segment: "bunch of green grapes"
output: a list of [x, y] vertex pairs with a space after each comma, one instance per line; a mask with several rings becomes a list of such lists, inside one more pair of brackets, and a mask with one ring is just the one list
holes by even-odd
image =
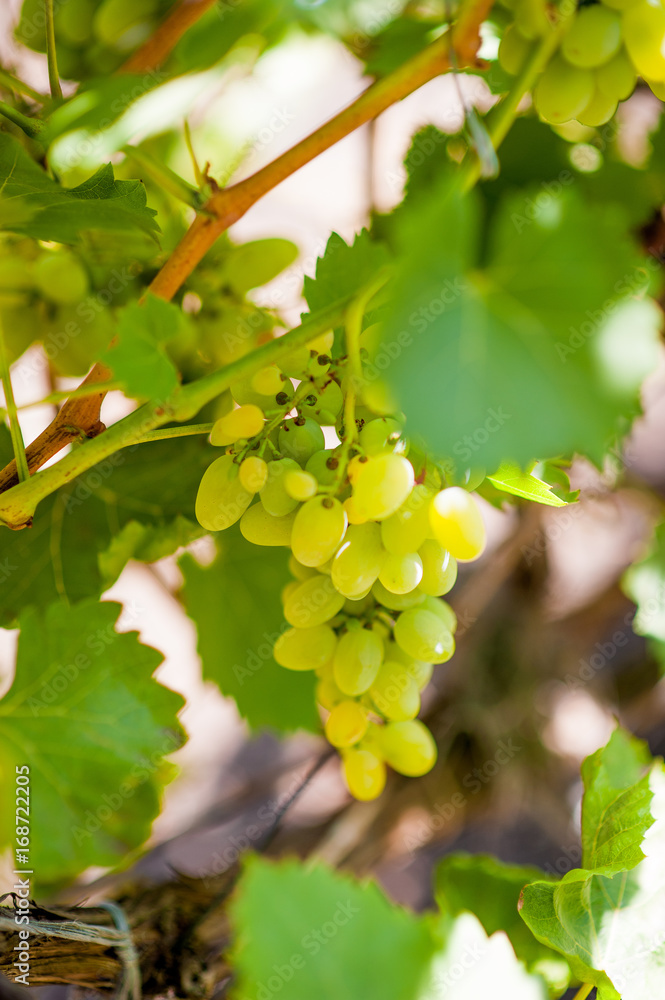
[[[59, 71], [63, 77], [80, 80], [113, 72], [135, 48], [148, 38], [171, 5], [174, 0], [77, 0], [54, 0], [54, 21]], [[45, 52], [45, 26], [43, 0], [24, 0], [20, 19], [15, 32], [19, 41], [36, 51]]]
[[[534, 90], [534, 105], [541, 117], [555, 125], [575, 120], [586, 126], [599, 126], [610, 120], [616, 111], [619, 102], [629, 97], [640, 74], [659, 98], [665, 99], [665, 8], [661, 3], [644, 0], [593, 0], [580, 4], [558, 50], [541, 75]], [[518, 74], [527, 62], [534, 42], [551, 29], [544, 12], [529, 0], [516, 0], [513, 7], [514, 21], [505, 32], [499, 50], [499, 63], [509, 73]]]
[[[341, 754], [348, 789], [358, 800], [371, 800], [383, 792], [387, 765], [403, 775], [419, 776], [433, 768], [437, 745], [419, 718], [421, 692], [431, 678], [433, 666], [450, 660], [455, 648], [456, 616], [442, 597], [455, 585], [458, 560], [474, 561], [485, 549], [485, 525], [469, 490], [446, 484], [439, 467], [408, 445], [400, 418], [371, 411], [370, 400], [382, 394], [366, 384], [357, 409], [347, 409], [351, 381], [343, 362], [331, 362], [333, 335], [329, 332], [282, 361], [230, 387], [235, 405], [215, 423], [210, 441], [227, 449], [203, 474], [195, 508], [202, 527], [220, 531], [238, 521], [243, 536], [253, 544], [291, 547], [290, 566], [293, 578], [281, 594], [287, 627], [274, 645], [275, 660], [286, 669], [317, 672], [316, 698], [325, 719], [325, 735]], [[335, 426], [341, 443], [327, 447], [322, 426]]]

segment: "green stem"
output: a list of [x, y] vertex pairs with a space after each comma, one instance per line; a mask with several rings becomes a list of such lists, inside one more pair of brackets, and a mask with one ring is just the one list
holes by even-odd
[[583, 984], [577, 992], [572, 1000], [584, 1000], [589, 995], [593, 988], [593, 984]]
[[149, 402], [96, 437], [87, 441], [64, 457], [55, 465], [33, 475], [27, 483], [20, 483], [0, 496], [0, 521], [14, 528], [22, 527], [29, 522], [39, 502], [63, 485], [115, 452], [145, 438], [149, 432], [170, 422], [190, 420], [205, 405], [219, 395], [235, 381], [273, 363], [278, 363], [281, 356], [302, 346], [342, 322], [349, 303], [348, 298], [328, 307], [302, 323], [299, 327], [259, 348], [222, 369], [181, 387], [167, 400]]
[[214, 425], [213, 421], [208, 423], [192, 424], [176, 427], [170, 427], [149, 431], [132, 443], [136, 444], [141, 444], [156, 441], [203, 434], [210, 434]]
[[36, 91], [17, 77], [0, 67], [0, 86], [7, 90], [24, 95], [39, 103], [43, 103], [48, 99], [44, 96]]
[[58, 99], [62, 97], [62, 92], [59, 80], [56, 51], [54, 24], [54, 11], [53, 0], [44, 0], [44, 7], [46, 18], [46, 40], [48, 72], [51, 95], [53, 98]]
[[0, 327], [0, 379], [3, 385], [8, 416], [10, 433], [19, 481], [21, 483], [28, 481], [30, 476], [22, 433], [18, 417], [4, 341], [4, 335]]
[[0, 114], [19, 127], [26, 134], [33, 139], [39, 139], [44, 131], [45, 127], [44, 123], [36, 119], [30, 118], [22, 114], [12, 107], [4, 102], [0, 100]]

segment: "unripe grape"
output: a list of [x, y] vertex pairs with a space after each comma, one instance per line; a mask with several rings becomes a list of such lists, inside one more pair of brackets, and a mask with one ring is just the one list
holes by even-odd
[[58, 304], [67, 305], [78, 303], [85, 297], [89, 288], [89, 282], [87, 273], [76, 257], [70, 253], [49, 251], [37, 259], [33, 265], [32, 274], [35, 284], [44, 297]]
[[235, 408], [215, 422], [210, 437], [210, 442], [215, 446], [224, 446], [232, 444], [239, 440], [253, 437], [262, 431], [264, 423], [264, 415], [262, 409], [252, 404]]
[[427, 773], [434, 765], [437, 755], [437, 749], [433, 737], [425, 725], [419, 720], [390, 723], [383, 728], [381, 735], [381, 746], [386, 760], [394, 770], [403, 775], [415, 777]]
[[279, 433], [279, 448], [283, 455], [293, 459], [303, 465], [317, 452], [324, 449], [325, 441], [322, 429], [313, 419], [291, 418], [285, 422]]
[[402, 425], [392, 417], [385, 417], [372, 420], [365, 424], [359, 432], [359, 444], [365, 454], [370, 457], [387, 452], [393, 452], [399, 444], [403, 431]]
[[515, 22], [523, 36], [529, 40], [533, 40], [543, 36], [551, 30], [545, 10], [545, 5], [522, 0], [524, 2], [516, 2], [514, 8]]
[[635, 70], [626, 52], [623, 49], [606, 64], [596, 70], [596, 87], [606, 96], [618, 101], [627, 99], [634, 89], [637, 78]]
[[[299, 581], [291, 581], [282, 588], [281, 595], [282, 604], [285, 605], [293, 591], [299, 586]], [[314, 624], [312, 623], [306, 623], [309, 624]]]
[[240, 482], [238, 466], [230, 455], [223, 455], [212, 463], [204, 473], [197, 494], [195, 509], [196, 516], [201, 526], [210, 531], [224, 530], [239, 520], [251, 502], [253, 495], [244, 488]]
[[295, 512], [280, 517], [276, 517], [268, 513], [260, 501], [245, 511], [240, 521], [240, 530], [243, 536], [251, 543], [264, 546], [289, 546], [295, 517]]
[[373, 585], [372, 592], [377, 601], [386, 608], [396, 611], [403, 611], [421, 605], [425, 597], [424, 593], [418, 588], [406, 594], [395, 594], [385, 588], [381, 581], [377, 580]]
[[414, 484], [414, 472], [410, 462], [404, 456], [388, 453], [372, 457], [360, 467], [353, 483], [353, 494], [359, 508], [371, 520], [381, 520], [388, 517], [400, 508], [411, 492]]
[[581, 124], [592, 127], [596, 127], [604, 124], [610, 120], [616, 111], [618, 102], [616, 98], [609, 97], [597, 87], [591, 100], [584, 110], [578, 114], [577, 119]]
[[268, 462], [268, 476], [265, 484], [260, 492], [261, 502], [269, 514], [278, 517], [288, 514], [298, 506], [298, 502], [286, 492], [285, 477], [288, 472], [300, 470], [299, 464], [290, 457]]
[[358, 505], [353, 496], [345, 498], [343, 504], [349, 523], [353, 525], [358, 525], [366, 523], [368, 519], [362, 511], [358, 509]]
[[241, 462], [239, 469], [239, 477], [242, 484], [249, 492], [255, 493], [260, 491], [266, 483], [268, 475], [268, 470], [267, 463], [262, 459], [257, 456], [249, 456]]
[[450, 487], [438, 493], [431, 502], [429, 510], [430, 523], [433, 534], [442, 546], [457, 560], [471, 561], [482, 555], [486, 542], [486, 531], [479, 509], [472, 496], [460, 487]]
[[331, 572], [332, 581], [335, 586], [346, 598], [357, 599], [368, 592], [378, 577], [386, 555], [381, 543], [379, 526], [372, 521], [359, 525], [353, 525], [349, 527], [343, 542], [334, 556]]
[[421, 581], [423, 573], [423, 566], [420, 556], [416, 553], [410, 553], [404, 556], [396, 556], [388, 553], [379, 574], [379, 580], [387, 590], [395, 594], [406, 594], [414, 590]]
[[563, 40], [561, 50], [565, 59], [574, 66], [584, 68], [594, 68], [610, 60], [619, 50], [621, 43], [621, 17], [614, 11], [609, 9], [602, 4], [596, 4], [579, 9], [575, 16], [571, 26]]
[[306, 502], [297, 513], [294, 524], [292, 538], [292, 549], [297, 560], [305, 566], [320, 566], [333, 556], [343, 539], [347, 528], [347, 518], [342, 506], [337, 499], [317, 497]]
[[276, 365], [271, 365], [259, 370], [251, 376], [251, 386], [253, 390], [262, 395], [267, 396], [275, 396], [282, 391], [284, 380], [282, 373]]
[[431, 611], [417, 607], [402, 612], [397, 619], [394, 630], [395, 641], [407, 654], [415, 659], [436, 664], [446, 662], [454, 654], [455, 644], [453, 636], [440, 617]]
[[352, 796], [359, 801], [368, 801], [378, 798], [384, 789], [386, 780], [386, 769], [382, 760], [368, 749], [350, 749], [343, 754], [343, 772], [347, 785]]
[[560, 124], [574, 119], [586, 106], [594, 94], [594, 75], [590, 70], [573, 67], [560, 56], [556, 56], [549, 62], [534, 91], [534, 105], [541, 116], [551, 123]]
[[373, 413], [380, 416], [387, 416], [396, 412], [398, 408], [396, 400], [391, 390], [387, 384], [383, 379], [371, 379], [363, 384], [361, 392], [361, 398], [366, 407]]
[[[295, 578], [299, 580], [305, 580], [317, 575], [318, 571], [316, 568], [305, 566], [299, 562], [291, 552], [288, 562], [288, 569]], [[288, 515], [293, 519], [295, 519], [295, 512], [293, 515]]]
[[300, 404], [300, 411], [304, 417], [312, 419], [320, 425], [333, 425], [343, 406], [343, 394], [339, 385], [334, 379], [330, 379], [321, 386], [313, 386], [311, 394]]
[[398, 556], [418, 551], [430, 533], [429, 514], [429, 505], [433, 495], [423, 484], [416, 484], [408, 497], [400, 508], [393, 514], [381, 522], [381, 533], [384, 546], [388, 552]]
[[284, 617], [289, 624], [299, 628], [311, 627], [327, 622], [338, 614], [344, 603], [344, 597], [335, 590], [329, 577], [319, 574], [302, 581], [295, 581], [295, 586], [284, 603]]
[[509, 74], [516, 75], [522, 70], [531, 48], [530, 41], [522, 35], [515, 24], [511, 24], [506, 29], [501, 40], [498, 52], [498, 60], [501, 67]]
[[[274, 409], [280, 405], [286, 405], [295, 393], [292, 382], [287, 378], [281, 382], [281, 386], [276, 394], [266, 394], [258, 392], [253, 388], [252, 381], [253, 375], [246, 375], [234, 381], [230, 388], [234, 400], [240, 405], [253, 404], [265, 411]], [[282, 404], [277, 402], [277, 397], [284, 397]]]
[[367, 464], [369, 460], [366, 456], [359, 455], [355, 455], [348, 463], [346, 472], [349, 482], [353, 484], [355, 483], [361, 471]]
[[385, 659], [401, 664], [416, 681], [419, 691], [423, 690], [429, 682], [433, 673], [433, 665], [427, 662], [414, 659], [407, 654], [395, 642], [391, 641], [385, 644]]
[[333, 657], [337, 643], [336, 635], [329, 626], [322, 624], [317, 626], [308, 628], [290, 628], [280, 635], [274, 646], [273, 655], [278, 664], [288, 669], [297, 671], [314, 670], [324, 667]]
[[640, 74], [645, 77], [658, 81], [665, 81], [665, 9], [660, 6], [652, 6], [647, 3], [640, 3], [625, 11], [622, 18], [624, 40], [629, 56]]
[[314, 350], [318, 355], [330, 355], [333, 349], [334, 343], [334, 330], [329, 330], [324, 333], [319, 335], [311, 341], [307, 345], [310, 350]]
[[383, 659], [383, 644], [379, 636], [369, 630], [356, 627], [342, 635], [336, 647], [333, 663], [334, 679], [339, 688], [348, 695], [357, 696], [368, 690], [376, 678]]
[[370, 694], [375, 706], [384, 718], [391, 721], [405, 721], [416, 717], [420, 709], [420, 698], [419, 689], [415, 679], [402, 664], [394, 661], [385, 661], [382, 665], [376, 678], [370, 689]]
[[425, 594], [435, 597], [443, 596], [450, 591], [456, 582], [457, 574], [457, 562], [441, 544], [434, 539], [428, 539], [422, 545], [419, 550], [423, 568], [423, 575], [418, 588]]
[[368, 726], [368, 719], [366, 710], [356, 701], [346, 699], [335, 706], [325, 724], [325, 736], [333, 746], [341, 748], [350, 747], [359, 742], [366, 733]]
[[457, 618], [451, 606], [445, 601], [437, 597], [427, 596], [422, 604], [422, 608], [435, 614], [439, 617], [447, 629], [454, 635], [457, 629]]
[[324, 676], [317, 683], [315, 695], [317, 703], [321, 705], [326, 710], [330, 711], [340, 702], [346, 700], [346, 695], [339, 690], [332, 677]]
[[331, 485], [336, 481], [339, 461], [332, 449], [325, 449], [316, 452], [310, 457], [305, 466], [306, 471], [312, 474], [317, 480], [320, 486], [326, 486]]
[[291, 497], [301, 502], [303, 502], [315, 496], [318, 490], [318, 483], [315, 477], [306, 471], [299, 470], [286, 472], [284, 483], [286, 491]]

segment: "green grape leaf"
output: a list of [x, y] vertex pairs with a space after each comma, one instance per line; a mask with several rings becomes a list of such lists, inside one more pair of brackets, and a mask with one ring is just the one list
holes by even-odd
[[253, 728], [267, 726], [278, 731], [290, 731], [301, 728], [317, 732], [321, 728], [314, 702], [315, 676], [310, 672], [292, 672], [277, 665], [272, 656], [273, 643], [286, 626], [282, 613], [280, 592], [290, 578], [284, 548], [259, 547], [248, 543], [236, 527], [217, 535], [219, 554], [213, 565], [202, 567], [187, 553], [180, 562], [185, 582], [182, 596], [187, 612], [197, 626], [199, 655], [202, 661], [204, 678], [215, 682], [225, 696], [234, 698], [240, 713]]
[[650, 647], [665, 672], [665, 524], [661, 524], [656, 527], [650, 549], [644, 558], [634, 564], [627, 570], [622, 579], [622, 589], [637, 604], [637, 611], [632, 623], [633, 632], [648, 637]]
[[[430, 198], [419, 197], [403, 214], [396, 234], [401, 250], [401, 266], [390, 288], [393, 302], [383, 329], [383, 342], [365, 371], [368, 379], [386, 377], [400, 406], [409, 416], [409, 424], [436, 452], [460, 461], [494, 467], [507, 460], [525, 466], [539, 456], [582, 452], [599, 463], [624, 419], [637, 413], [639, 384], [656, 359], [657, 311], [651, 302], [627, 301], [635, 282], [644, 281], [637, 256], [616, 213], [584, 204], [572, 191], [563, 192], [521, 229], [514, 220], [516, 201], [510, 197], [493, 216], [486, 260], [478, 259], [479, 221], [477, 204], [469, 195], [461, 199], [447, 183]], [[631, 351], [642, 360], [617, 384], [617, 330], [626, 322], [623, 307], [631, 312], [631, 344], [623, 337], [623, 353]]]
[[445, 857], [437, 866], [435, 878], [436, 900], [442, 912], [454, 917], [464, 911], [472, 912], [479, 920], [488, 936], [502, 930], [508, 936], [518, 959], [525, 963], [528, 970], [543, 976], [553, 996], [560, 996], [569, 985], [570, 969], [566, 961], [555, 951], [537, 940], [520, 917], [518, 907], [521, 890], [527, 883], [544, 879], [544, 872], [532, 866], [507, 865], [487, 855], [452, 854]]
[[617, 729], [607, 746], [593, 754], [583, 765], [584, 794], [582, 810], [583, 868], [571, 871], [557, 883], [535, 881], [522, 890], [519, 913], [536, 938], [563, 953], [580, 981], [596, 985], [603, 1000], [641, 1000], [646, 996], [660, 995], [665, 987], [665, 924], [661, 902], [665, 887], [665, 771], [660, 760], [653, 763], [647, 773], [643, 774], [650, 760], [643, 744]]
[[389, 262], [390, 254], [385, 244], [371, 240], [367, 230], [363, 230], [350, 246], [335, 232], [329, 238], [324, 255], [317, 262], [315, 279], [306, 275], [304, 282], [304, 296], [312, 313], [327, 307], [333, 302], [348, 297], [361, 290], [373, 277], [380, 268]]
[[139, 180], [115, 180], [112, 164], [100, 167], [95, 174], [77, 187], [66, 189], [54, 180], [30, 157], [16, 140], [5, 134], [0, 134], [0, 228], [46, 241], [74, 244], [84, 241], [93, 233], [121, 233], [139, 230], [154, 238], [159, 229], [154, 219], [156, 212], [146, 207], [146, 191]]
[[187, 322], [187, 317], [178, 306], [149, 294], [143, 304], [133, 303], [118, 311], [116, 338], [112, 346], [100, 356], [100, 360], [111, 368], [114, 379], [120, 382], [126, 394], [139, 399], [149, 398], [164, 402], [179, 383], [178, 371], [164, 350], [164, 345], [180, 333]]
[[[0, 765], [3, 775], [0, 816], [0, 846], [5, 847], [14, 841], [14, 769], [26, 765], [30, 768], [30, 866], [42, 886], [64, 882], [91, 865], [109, 865], [146, 840], [159, 809], [161, 787], [173, 770], [162, 759], [180, 746], [184, 738], [175, 714], [183, 706], [181, 697], [157, 683], [152, 676], [162, 659], [160, 652], [139, 643], [136, 632], [120, 634], [115, 629], [121, 605], [88, 601], [68, 607], [58, 604], [40, 612], [30, 609], [21, 614], [15, 681], [0, 702]], [[131, 624], [131, 608], [123, 624]]]
[[222, 266], [222, 275], [224, 283], [228, 284], [237, 295], [242, 297], [252, 289], [266, 284], [293, 263], [298, 256], [298, 247], [289, 240], [276, 238], [254, 241], [232, 247], [224, 258]]
[[489, 935], [477, 917], [468, 912], [462, 913], [453, 920], [447, 914], [438, 920], [434, 930], [441, 940], [441, 946], [432, 960], [426, 985], [418, 993], [418, 1000], [470, 1000], [494, 996], [509, 997], [513, 1000], [546, 1000], [547, 994], [543, 980], [538, 976], [529, 974], [516, 956], [508, 937], [502, 932]]
[[[0, 561], [0, 626], [11, 627], [23, 608], [31, 606], [42, 609], [59, 600], [75, 603], [89, 597], [95, 597], [112, 584], [124, 565], [123, 559], [133, 558], [147, 561], [169, 555], [184, 543], [191, 525], [192, 536], [202, 534], [196, 524], [194, 505], [199, 482], [206, 468], [218, 454], [201, 435], [138, 445], [121, 450], [39, 504], [32, 527], [18, 532], [3, 531]], [[143, 534], [132, 526], [143, 525]]]
[[268, 997], [279, 991], [280, 1000], [339, 1000], [343, 997], [353, 1000], [384, 997], [394, 1000], [414, 1000], [433, 947], [427, 923], [390, 903], [375, 883], [363, 884], [320, 866], [306, 867], [294, 860], [275, 864], [256, 856], [247, 861], [229, 912], [236, 935], [232, 962], [238, 977], [235, 997]]
[[549, 484], [538, 478], [531, 472], [524, 472], [517, 466], [511, 463], [503, 463], [495, 473], [487, 478], [499, 491], [546, 505], [557, 507], [567, 506], [566, 502], [556, 495]]

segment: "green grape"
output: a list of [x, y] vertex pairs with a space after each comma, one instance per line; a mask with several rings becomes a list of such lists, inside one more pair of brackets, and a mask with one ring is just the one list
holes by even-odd
[[379, 574], [379, 580], [386, 589], [392, 593], [401, 595], [409, 593], [415, 589], [422, 579], [423, 569], [421, 558], [417, 553], [410, 553], [404, 556], [396, 556], [389, 553], [385, 558]]
[[275, 643], [273, 653], [276, 662], [285, 668], [297, 671], [314, 670], [324, 667], [334, 656], [337, 640], [335, 633], [329, 626], [322, 624], [313, 627], [305, 628], [290, 628], [280, 635]]
[[359, 617], [363, 615], [371, 608], [375, 606], [374, 597], [369, 594], [360, 599], [345, 599], [342, 610], [344, 614], [350, 615], [355, 617]]
[[479, 509], [472, 496], [460, 487], [450, 487], [436, 494], [429, 508], [430, 526], [435, 537], [444, 548], [457, 560], [470, 561], [477, 559], [484, 550], [486, 542], [486, 532]]
[[325, 724], [325, 734], [328, 741], [334, 746], [340, 748], [350, 747], [359, 742], [366, 733], [368, 726], [368, 719], [366, 710], [356, 701], [350, 700], [344, 700], [334, 707]]
[[250, 383], [253, 390], [261, 395], [270, 396], [276, 396], [282, 389], [284, 377], [279, 368], [275, 364], [270, 366], [263, 368], [251, 376]]
[[303, 465], [317, 452], [325, 448], [325, 440], [320, 425], [311, 419], [298, 417], [286, 420], [279, 432], [279, 449], [284, 456], [293, 459]]
[[429, 505], [433, 495], [423, 484], [416, 484], [408, 497], [400, 508], [393, 514], [381, 522], [381, 533], [384, 546], [393, 555], [401, 556], [418, 551], [430, 533], [429, 514]]
[[76, 257], [72, 254], [57, 251], [44, 253], [33, 265], [32, 274], [35, 284], [44, 297], [56, 303], [65, 305], [78, 303], [85, 297], [89, 289], [89, 282], [87, 273]]
[[291, 378], [301, 380], [309, 376], [309, 368], [312, 361], [316, 359], [316, 353], [310, 350], [310, 348], [305, 346], [280, 357], [280, 366], [283, 372]]
[[339, 690], [332, 677], [324, 676], [318, 682], [316, 688], [315, 697], [318, 704], [328, 711], [332, 710], [338, 703], [346, 699], [346, 695]]
[[238, 466], [230, 455], [224, 455], [214, 461], [204, 473], [199, 486], [196, 500], [195, 511], [197, 519], [203, 528], [210, 531], [224, 530], [239, 520], [252, 500], [252, 494], [243, 487], [239, 479]]
[[616, 98], [609, 97], [597, 87], [591, 100], [584, 110], [578, 114], [577, 119], [581, 124], [592, 127], [596, 127], [604, 124], [610, 120], [616, 111], [618, 102]]
[[383, 644], [381, 638], [371, 630], [356, 627], [343, 634], [337, 644], [333, 661], [333, 673], [336, 684], [345, 694], [352, 696], [360, 695], [369, 689], [376, 678], [383, 659]]
[[366, 456], [372, 456], [395, 451], [400, 442], [403, 431], [402, 425], [392, 417], [384, 417], [369, 421], [361, 429], [359, 435], [359, 444]]
[[231, 386], [231, 393], [235, 401], [240, 405], [253, 404], [265, 411], [274, 409], [278, 406], [285, 406], [294, 395], [293, 383], [287, 377], [283, 380], [279, 391], [275, 394], [266, 394], [258, 392], [252, 386], [253, 376], [249, 375], [238, 379]]
[[438, 615], [421, 607], [416, 607], [402, 612], [397, 619], [394, 629], [394, 638], [398, 645], [412, 658], [435, 664], [446, 662], [454, 654], [455, 644], [453, 636]]
[[284, 484], [287, 494], [301, 503], [315, 496], [318, 490], [318, 483], [315, 477], [306, 471], [299, 470], [287, 472], [285, 477]]
[[502, 37], [498, 52], [498, 60], [501, 67], [509, 74], [516, 75], [522, 70], [531, 48], [529, 40], [522, 35], [515, 24], [511, 24], [507, 28]]
[[337, 417], [343, 406], [343, 394], [339, 385], [334, 379], [330, 379], [321, 386], [313, 385], [311, 394], [299, 405], [302, 416], [312, 419], [319, 424], [327, 426], [334, 425]]
[[627, 99], [635, 88], [637, 77], [633, 65], [624, 49], [623, 49], [607, 63], [596, 71], [596, 87], [605, 95], [618, 101]]
[[647, 3], [639, 3], [623, 13], [623, 29], [624, 41], [630, 57], [638, 72], [644, 77], [659, 81], [665, 80], [665, 9], [660, 6], [652, 6]]
[[232, 444], [239, 440], [251, 438], [260, 433], [264, 425], [264, 412], [254, 404], [246, 404], [233, 409], [215, 422], [210, 437], [211, 444], [215, 446], [224, 446]]
[[317, 480], [320, 486], [327, 486], [333, 484], [338, 474], [339, 461], [332, 449], [325, 449], [316, 452], [310, 457], [305, 466], [306, 471], [312, 474]]
[[[298, 580], [305, 580], [317, 575], [318, 571], [316, 568], [305, 566], [299, 562], [292, 553], [289, 555], [288, 568], [291, 574]], [[290, 515], [291, 519], [295, 519], [296, 514]]]
[[621, 43], [621, 19], [618, 13], [600, 4], [596, 4], [579, 9], [568, 32], [563, 39], [561, 50], [565, 59], [574, 66], [582, 68], [593, 68], [601, 65], [611, 59], [619, 50]]
[[320, 566], [328, 561], [337, 550], [346, 532], [347, 518], [342, 506], [337, 499], [316, 497], [304, 503], [296, 515], [292, 538], [292, 548], [295, 558], [305, 566]]
[[4, 291], [31, 290], [34, 286], [31, 262], [17, 256], [5, 256], [0, 259], [0, 290]]
[[404, 652], [393, 640], [385, 644], [385, 659], [401, 664], [416, 681], [419, 690], [422, 691], [430, 681], [433, 673], [433, 665], [427, 662], [414, 659]]
[[551, 29], [547, 15], [544, 0], [517, 0], [514, 5], [514, 13], [515, 21], [522, 35], [529, 40], [534, 40], [547, 34]]
[[359, 525], [353, 525], [349, 527], [343, 542], [334, 556], [331, 572], [332, 581], [337, 590], [347, 598], [358, 599], [366, 594], [378, 577], [386, 554], [381, 543], [379, 526], [372, 522]]
[[239, 469], [239, 477], [244, 488], [253, 493], [259, 492], [263, 487], [267, 481], [268, 475], [268, 467], [266, 462], [257, 456], [249, 456], [241, 462]]
[[295, 581], [295, 586], [284, 603], [284, 617], [289, 624], [299, 628], [311, 627], [327, 622], [338, 614], [344, 603], [344, 597], [335, 590], [329, 577], [319, 574], [302, 581]]
[[407, 610], [420, 605], [423, 603], [425, 596], [419, 588], [405, 594], [396, 594], [386, 589], [379, 579], [373, 585], [372, 592], [376, 600], [382, 605], [390, 610], [399, 611]]
[[611, 8], [619, 11], [623, 11], [635, 6], [639, 3], [643, 2], [643, 0], [601, 0], [605, 5]]
[[396, 412], [398, 408], [394, 397], [386, 382], [382, 378], [365, 382], [362, 387], [361, 394], [362, 403], [374, 414], [380, 416], [387, 416]]
[[[68, 0], [65, 4], [55, 7], [55, 13], [54, 20], [58, 41], [62, 40], [66, 44], [80, 46], [89, 42], [92, 33], [93, 19], [95, 12], [95, 4], [90, 0]], [[61, 46], [58, 44], [58, 64], [60, 68]]]
[[652, 91], [657, 98], [662, 101], [665, 101], [665, 82], [661, 81], [655, 81], [646, 79], [646, 81]]
[[358, 505], [353, 496], [345, 498], [343, 504], [349, 523], [353, 525], [360, 525], [366, 523], [368, 519], [362, 510], [358, 509]]
[[299, 585], [298, 581], [291, 581], [282, 588], [281, 595], [282, 604], [286, 603], [293, 592]]
[[296, 461], [290, 458], [283, 458], [268, 463], [268, 476], [265, 484], [260, 493], [261, 502], [269, 514], [277, 517], [287, 515], [298, 506], [298, 501], [288, 494], [285, 487], [285, 478], [287, 473], [293, 471], [300, 471], [300, 467]]
[[389, 721], [406, 721], [416, 717], [420, 709], [420, 698], [419, 689], [416, 681], [403, 664], [393, 661], [385, 661], [382, 665], [376, 678], [370, 689], [370, 694], [374, 704], [382, 716]]
[[447, 629], [454, 635], [457, 629], [457, 618], [451, 606], [445, 601], [437, 597], [427, 596], [423, 603], [422, 608], [435, 614], [439, 617]]
[[400, 774], [413, 777], [421, 776], [431, 770], [436, 760], [437, 750], [433, 737], [425, 725], [419, 720], [410, 720], [390, 723], [383, 728], [381, 735], [381, 748], [389, 765]]
[[95, 35], [99, 41], [109, 45], [113, 45], [120, 40], [126, 32], [137, 24], [145, 20], [154, 12], [156, 5], [156, 0], [134, 0], [130, 3], [125, 0], [104, 0], [95, 13], [93, 25]]
[[268, 513], [260, 501], [245, 511], [240, 521], [240, 530], [243, 536], [251, 543], [264, 546], [290, 546], [293, 526], [296, 514], [292, 512], [284, 516], [276, 517]]
[[418, 550], [422, 561], [423, 575], [418, 588], [425, 594], [435, 597], [443, 596], [450, 591], [456, 582], [457, 574], [457, 562], [441, 544], [434, 539], [427, 539]]
[[388, 453], [372, 457], [359, 467], [353, 483], [353, 495], [359, 509], [368, 519], [381, 520], [388, 517], [399, 509], [412, 491], [414, 484], [414, 472], [410, 462], [404, 456]]
[[555, 56], [546, 67], [534, 91], [534, 105], [539, 114], [546, 120], [555, 124], [561, 124], [576, 118], [592, 98], [594, 90], [594, 76], [590, 70], [573, 67], [560, 56]]
[[384, 790], [386, 779], [386, 769], [382, 759], [368, 749], [350, 749], [343, 754], [343, 772], [347, 785], [352, 796], [359, 801], [369, 801], [378, 798]]

